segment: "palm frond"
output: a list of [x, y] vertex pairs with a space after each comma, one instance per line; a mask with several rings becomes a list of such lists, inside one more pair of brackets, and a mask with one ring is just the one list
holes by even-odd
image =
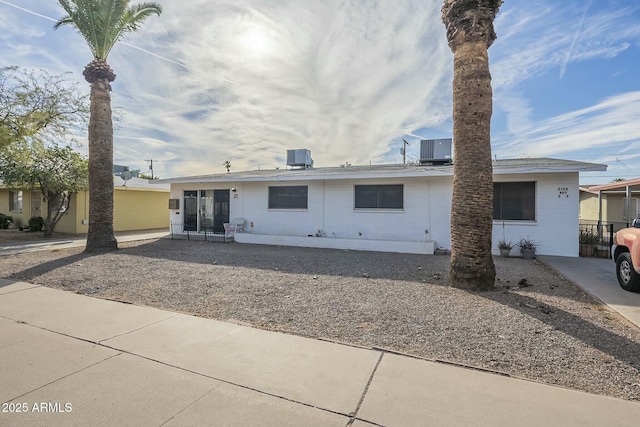
[[153, 14], [160, 15], [162, 11], [160, 4], [149, 2], [129, 6], [129, 0], [57, 0], [68, 15], [56, 22], [54, 30], [63, 25], [72, 25], [77, 29], [86, 41], [95, 59], [100, 60], [106, 60], [111, 50], [118, 41], [123, 38], [125, 34], [136, 30], [144, 20]]

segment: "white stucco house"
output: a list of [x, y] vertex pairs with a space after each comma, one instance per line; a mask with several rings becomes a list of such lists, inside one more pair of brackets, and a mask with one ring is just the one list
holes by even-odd
[[[245, 219], [244, 225], [235, 236], [236, 242], [249, 243], [431, 254], [438, 248], [450, 249], [450, 219], [453, 165], [389, 165], [322, 167], [311, 167], [312, 162], [304, 167], [288, 167], [284, 169], [261, 170], [161, 179], [157, 183], [170, 183], [170, 221], [173, 227], [196, 232], [206, 230], [223, 231], [223, 224], [238, 218]], [[579, 173], [587, 171], [606, 171], [607, 165], [549, 158], [524, 158], [494, 161], [494, 212], [493, 245], [495, 255], [500, 254], [496, 244], [503, 238], [516, 243], [524, 236], [538, 243], [537, 253], [545, 255], [578, 256]]]

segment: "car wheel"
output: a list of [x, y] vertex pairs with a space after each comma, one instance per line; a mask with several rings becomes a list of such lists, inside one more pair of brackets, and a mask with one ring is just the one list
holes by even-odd
[[630, 253], [628, 252], [623, 252], [618, 257], [616, 261], [616, 270], [618, 282], [623, 289], [633, 292], [640, 292], [640, 276], [633, 267], [631, 260]]

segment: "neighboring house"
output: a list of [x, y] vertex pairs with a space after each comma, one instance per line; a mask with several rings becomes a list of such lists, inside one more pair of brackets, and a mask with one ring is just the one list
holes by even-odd
[[[624, 228], [635, 218], [640, 216], [640, 178], [630, 180], [620, 181], [603, 185], [585, 186], [580, 186], [580, 222], [590, 222], [613, 223], [616, 229]], [[630, 205], [626, 202], [630, 199]]]
[[[304, 167], [300, 168], [252, 171], [163, 179], [154, 182], [171, 184], [170, 219], [173, 230], [223, 231], [223, 224], [237, 218], [245, 218], [245, 225], [235, 238], [238, 242], [432, 254], [436, 248], [450, 249], [450, 216], [452, 193], [453, 165], [405, 165], [348, 166], [321, 168]], [[583, 171], [606, 171], [606, 165], [545, 158], [494, 160], [494, 216], [493, 245], [495, 254], [500, 254], [496, 243], [504, 238], [515, 243], [522, 237], [528, 237], [538, 243], [538, 254], [572, 256], [578, 256], [579, 173]]]
[[[168, 228], [169, 222], [166, 214], [169, 196], [169, 185], [150, 185], [147, 179], [133, 178], [126, 181], [114, 175], [114, 231], [123, 231]], [[0, 212], [12, 216], [14, 220], [14, 227], [27, 225], [30, 218], [36, 216], [46, 217], [47, 209], [46, 203], [40, 191], [33, 191], [12, 189], [0, 186]], [[69, 208], [57, 225], [54, 232], [81, 234], [88, 232], [89, 199], [88, 190], [72, 195]]]

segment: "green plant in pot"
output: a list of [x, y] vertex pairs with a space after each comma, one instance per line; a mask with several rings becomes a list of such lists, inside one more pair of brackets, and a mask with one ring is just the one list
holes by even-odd
[[499, 241], [498, 246], [499, 249], [502, 257], [508, 257], [510, 253], [514, 246], [510, 241], [507, 241], [503, 239]]
[[598, 242], [598, 236], [596, 232], [590, 231], [580, 231], [579, 239], [580, 249], [580, 256], [585, 257], [589, 257], [594, 255], [595, 246]]
[[520, 251], [524, 259], [535, 259], [536, 244], [532, 239], [522, 237], [518, 245], [520, 247]]

